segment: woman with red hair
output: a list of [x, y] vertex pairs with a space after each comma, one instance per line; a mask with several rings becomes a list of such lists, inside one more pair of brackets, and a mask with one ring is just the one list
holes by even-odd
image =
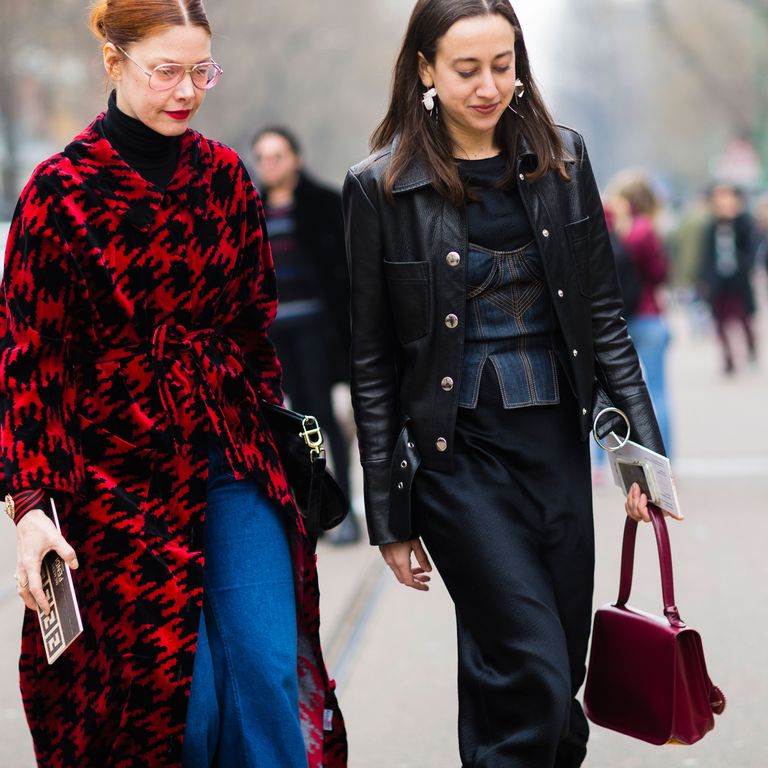
[[[200, 0], [100, 0], [92, 8], [91, 26], [103, 44], [103, 62], [114, 89], [106, 110], [61, 152], [38, 166], [20, 198], [6, 253], [2, 300], [8, 327], [0, 347], [0, 443], [5, 489], [17, 526], [17, 590], [27, 607], [21, 655], [21, 690], [40, 766], [279, 766], [283, 768], [338, 768], [346, 764], [345, 730], [322, 660], [318, 635], [318, 592], [312, 546], [292, 497], [259, 402], [281, 403], [280, 366], [266, 333], [277, 309], [274, 270], [260, 201], [236, 152], [191, 130], [188, 125], [223, 72], [211, 55], [211, 30]], [[51, 667], [47, 665], [35, 612], [50, 609], [41, 585], [40, 560], [55, 549], [74, 570], [84, 632]], [[61, 534], [43, 512], [51, 497], [59, 510]]]

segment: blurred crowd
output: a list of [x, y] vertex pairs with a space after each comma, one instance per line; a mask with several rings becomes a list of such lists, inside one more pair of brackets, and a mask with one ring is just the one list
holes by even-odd
[[748, 194], [730, 181], [715, 181], [707, 189], [675, 206], [658, 191], [660, 185], [646, 170], [633, 168], [621, 171], [605, 186], [604, 203], [625, 305], [625, 316], [642, 364], [668, 453], [674, 453], [674, 437], [671, 432], [666, 374], [666, 359], [671, 337], [667, 314], [674, 305], [684, 310], [695, 334], [715, 333], [719, 342], [722, 374], [731, 377], [758, 364], [759, 348], [754, 319], [760, 303], [758, 294], [767, 283], [758, 277], [768, 269], [768, 192]]

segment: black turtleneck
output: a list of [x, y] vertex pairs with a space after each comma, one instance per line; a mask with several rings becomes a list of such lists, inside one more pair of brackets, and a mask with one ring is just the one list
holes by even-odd
[[167, 187], [177, 169], [180, 153], [181, 138], [177, 136], [167, 137], [156, 132], [140, 121], [125, 114], [117, 107], [115, 90], [109, 98], [107, 111], [102, 122], [104, 136], [127, 164], [140, 174], [146, 180], [163, 190]]

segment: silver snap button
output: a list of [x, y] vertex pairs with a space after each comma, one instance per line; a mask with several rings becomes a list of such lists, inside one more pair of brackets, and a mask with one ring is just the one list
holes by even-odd
[[520, 173], [519, 175], [519, 179], [522, 181], [526, 180], [525, 179], [525, 175], [524, 173]]
[[437, 439], [435, 444], [438, 451], [440, 452], [444, 452], [448, 449], [448, 444], [446, 439], [442, 437]]
[[582, 415], [585, 416], [586, 416], [588, 412], [586, 408], [583, 408], [582, 411]]
[[415, 446], [415, 444], [414, 443], [409, 441], [407, 444], [407, 445], [409, 449], [413, 449]]
[[548, 238], [550, 235], [550, 233], [548, 229], [543, 229], [542, 232], [542, 234], [544, 238]]
[[557, 294], [559, 298], [563, 298], [564, 296], [564, 291], [561, 289], [560, 288], [557, 292]]
[[399, 482], [397, 486], [399, 490], [403, 490], [404, 488], [405, 487], [403, 482]]
[[573, 356], [574, 358], [578, 356], [578, 350], [574, 349], [573, 352]]
[[408, 462], [405, 460], [403, 460], [400, 465], [402, 469], [406, 469], [408, 466]]
[[458, 266], [462, 260], [460, 256], [457, 252], [453, 251], [446, 255], [446, 260], [449, 266], [454, 267]]
[[454, 382], [452, 378], [448, 377], [442, 378], [441, 385], [442, 389], [447, 392], [452, 390], [454, 386]]
[[445, 325], [450, 329], [454, 329], [458, 326], [459, 322], [458, 317], [454, 314], [448, 314], [445, 319]]

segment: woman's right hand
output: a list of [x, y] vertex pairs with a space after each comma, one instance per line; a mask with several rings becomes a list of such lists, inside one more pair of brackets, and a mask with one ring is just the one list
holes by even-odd
[[[428, 591], [431, 578], [428, 574], [432, 571], [432, 565], [420, 539], [416, 538], [407, 542], [384, 544], [379, 547], [385, 561], [401, 584], [420, 591]], [[413, 553], [418, 565], [414, 568], [411, 557]]]
[[29, 609], [37, 611], [38, 606], [48, 615], [50, 606], [43, 592], [41, 570], [42, 560], [49, 551], [56, 551], [72, 569], [77, 569], [78, 565], [75, 552], [58, 530], [50, 518], [40, 509], [32, 509], [18, 523], [16, 528], [17, 544], [17, 567], [16, 571], [17, 593]]

